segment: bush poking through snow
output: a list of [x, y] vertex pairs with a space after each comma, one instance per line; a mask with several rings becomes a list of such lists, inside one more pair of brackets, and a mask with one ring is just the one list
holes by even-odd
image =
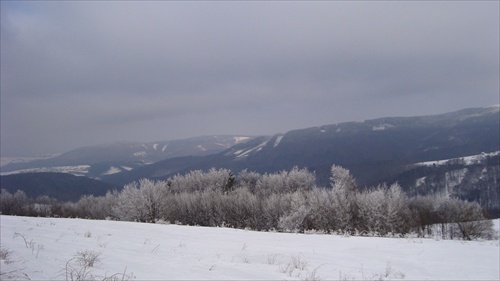
[[14, 238], [19, 237], [21, 237], [23, 240], [25, 244], [26, 248], [34, 248], [35, 243], [32, 239], [30, 240], [29, 241], [27, 235], [24, 235], [20, 233], [16, 232], [14, 235]]
[[11, 253], [8, 249], [4, 248], [0, 248], [0, 260], [8, 261], [10, 256], [12, 252]]
[[301, 254], [300, 254], [296, 256], [292, 256], [289, 262], [285, 264], [280, 264], [279, 269], [281, 273], [286, 273], [288, 277], [292, 277], [295, 270], [299, 271], [296, 276], [300, 276], [301, 272], [306, 270], [308, 266], [308, 262], [303, 258]]
[[273, 265], [277, 264], [278, 258], [281, 255], [277, 254], [268, 254], [267, 261], [269, 265]]
[[86, 250], [84, 251], [78, 251], [76, 255], [75, 256], [75, 261], [80, 265], [84, 267], [93, 267], [99, 263], [101, 262], [100, 255], [103, 253], [99, 252]]
[[317, 270], [319, 267], [311, 271], [307, 271], [305, 278], [302, 280], [307, 281], [319, 281], [323, 279], [317, 275]]
[[103, 277], [92, 274], [92, 268], [101, 262], [100, 257], [102, 253], [93, 251], [86, 250], [84, 251], [78, 251], [74, 258], [71, 259], [66, 262], [65, 271], [65, 281], [82, 281], [86, 280], [95, 281], [126, 281], [134, 279], [135, 277], [132, 273], [127, 275], [126, 271], [126, 267], [123, 273], [116, 273], [112, 275]]

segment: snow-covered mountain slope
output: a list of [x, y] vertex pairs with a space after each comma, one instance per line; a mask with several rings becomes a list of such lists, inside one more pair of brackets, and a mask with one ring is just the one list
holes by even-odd
[[493, 157], [498, 156], [500, 155], [500, 151], [495, 151], [497, 152], [485, 153], [481, 153], [481, 154], [449, 159], [430, 161], [417, 163], [414, 165], [421, 166], [441, 166], [455, 164], [472, 165], [484, 163], [490, 158]]
[[[0, 220], [2, 224], [0, 272], [2, 280], [76, 280], [77, 274], [87, 273], [85, 281], [93, 276], [98, 280], [114, 276], [116, 280], [403, 280], [500, 280], [499, 241], [463, 241], [411, 238], [346, 237], [333, 235], [260, 232], [231, 229], [109, 221], [1, 216]], [[84, 265], [95, 256], [92, 266]]]
[[34, 199], [45, 195], [63, 202], [70, 201], [76, 202], [84, 195], [104, 196], [107, 192], [115, 189], [119, 190], [122, 187], [83, 176], [77, 176], [67, 173], [37, 172], [39, 173], [25, 173], [0, 176], [0, 185], [1, 189], [13, 194], [19, 190], [23, 191], [27, 197]]
[[490, 210], [496, 210], [497, 214], [500, 207], [500, 151], [497, 151], [489, 153], [485, 153], [457, 158], [422, 162], [417, 163], [413, 165], [409, 165], [407, 170], [390, 180], [392, 182], [397, 182], [411, 195], [418, 195], [431, 194], [443, 197], [456, 197], [467, 200], [479, 202], [483, 206]]
[[72, 166], [57, 166], [51, 167], [31, 168], [11, 171], [9, 172], [2, 172], [0, 175], [3, 176], [16, 174], [35, 173], [44, 173], [48, 172], [55, 173], [64, 173], [71, 174], [77, 176], [85, 176], [88, 174], [91, 167], [90, 165], [76, 165]]
[[18, 161], [18, 163], [12, 162], [1, 167], [1, 173], [4, 175], [22, 172], [59, 172], [96, 177], [118, 173], [166, 159], [191, 155], [207, 155], [219, 152], [239, 143], [243, 143], [252, 138], [249, 136], [234, 136], [212, 136], [198, 137], [179, 140], [155, 142], [149, 143], [137, 143], [119, 142], [81, 148], [47, 159], [36, 159], [29, 161]]

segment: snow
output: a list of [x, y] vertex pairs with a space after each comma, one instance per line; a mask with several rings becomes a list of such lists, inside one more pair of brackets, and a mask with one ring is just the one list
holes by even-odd
[[250, 139], [250, 137], [242, 136], [237, 136], [233, 137], [233, 138], [236, 144], [241, 143], [239, 142], [243, 142], [249, 139]]
[[426, 177], [421, 177], [422, 178], [418, 178], [416, 181], [415, 187], [416, 185], [417, 187], [422, 185], [426, 183], [425, 182]]
[[153, 150], [157, 150], [158, 146], [158, 144], [156, 143], [154, 144], [153, 145]]
[[199, 150], [204, 151], [208, 150], [201, 145], [199, 145], [197, 146]]
[[373, 126], [372, 129], [374, 131], [379, 131], [384, 130], [386, 129], [395, 127], [395, 126], [390, 124], [384, 123], [385, 124], [381, 124], [377, 126]]
[[147, 153], [146, 151], [140, 151], [133, 153], [134, 156], [139, 157], [144, 157], [148, 154]]
[[450, 161], [458, 162], [467, 165], [472, 165], [481, 163], [485, 161], [487, 157], [493, 157], [499, 155], [500, 155], [500, 151], [495, 151], [497, 152], [483, 153], [459, 158], [449, 159], [445, 159], [441, 160], [433, 161], [422, 162], [416, 163], [417, 165], [428, 166], [432, 166], [436, 165], [437, 166], [449, 164]]
[[23, 163], [29, 162], [35, 160], [39, 159], [41, 158], [33, 157], [0, 157], [0, 167], [2, 167], [10, 164]]
[[108, 277], [116, 273], [124, 273], [138, 280], [237, 280], [380, 280], [402, 279], [409, 280], [499, 280], [499, 241], [458, 241], [412, 238], [393, 238], [353, 237], [319, 234], [301, 234], [261, 232], [223, 228], [216, 228], [109, 221], [96, 221], [77, 219], [43, 218], [0, 216], [2, 252], [11, 253], [0, 262], [2, 279], [65, 280], [66, 264], [80, 251], [93, 251], [100, 254], [98, 263], [89, 269], [93, 276]]
[[277, 137], [273, 146], [273, 147], [277, 147], [281, 141], [284, 136], [281, 135]]
[[121, 166], [121, 168], [126, 170], [129, 171], [133, 169], [132, 167], [125, 166]]
[[25, 169], [7, 172], [0, 173], [0, 175], [7, 175], [23, 173], [31, 173], [48, 172], [65, 173], [72, 174], [78, 176], [83, 176], [87, 174], [90, 168], [90, 165], [76, 165], [74, 166], [63, 166], [47, 167], [35, 168]]
[[168, 145], [168, 143], [164, 145], [161, 151], [164, 152], [166, 149]]
[[242, 158], [247, 157], [250, 153], [254, 151], [258, 151], [262, 150], [263, 147], [267, 145], [268, 141], [269, 140], [266, 140], [255, 147], [245, 150], [239, 150], [234, 153], [234, 156], [235, 154], [237, 158]]
[[446, 188], [450, 189], [451, 188], [460, 184], [461, 184], [468, 170], [467, 168], [462, 168], [464, 169], [458, 169], [446, 172], [445, 175]]
[[36, 160], [40, 160], [52, 158], [56, 157], [60, 155], [60, 153], [56, 153], [58, 154], [54, 154], [38, 157], [0, 157], [0, 167], [3, 167], [10, 164], [26, 163], [29, 162]]
[[109, 169], [104, 173], [101, 175], [110, 175], [122, 172], [122, 170], [116, 167], [112, 166], [113, 167], [109, 167], [111, 168]]

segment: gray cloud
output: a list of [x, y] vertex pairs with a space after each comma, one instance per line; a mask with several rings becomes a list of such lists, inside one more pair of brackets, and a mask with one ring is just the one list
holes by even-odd
[[90, 1], [20, 2], [1, 2], [1, 155], [18, 155], [60, 152], [82, 146], [117, 140], [153, 141], [209, 134], [271, 134], [297, 128], [386, 116], [431, 114], [470, 107], [499, 103], [499, 2], [483, 2], [199, 2], [102, 2]]

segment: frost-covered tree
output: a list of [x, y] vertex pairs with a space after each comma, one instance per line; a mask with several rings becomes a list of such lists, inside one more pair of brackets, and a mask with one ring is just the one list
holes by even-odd
[[263, 198], [262, 207], [262, 214], [264, 222], [266, 229], [276, 229], [278, 226], [279, 219], [290, 210], [290, 202], [288, 199], [288, 194], [281, 194], [273, 193], [267, 197]]
[[33, 215], [39, 216], [43, 216], [48, 217], [53, 215], [53, 213], [54, 209], [57, 204], [57, 200], [53, 199], [46, 195], [41, 195], [35, 199], [33, 209]]
[[1, 210], [2, 214], [19, 215], [29, 215], [31, 207], [29, 200], [26, 194], [22, 190], [18, 190], [13, 194], [9, 193], [6, 189], [1, 189], [0, 194], [0, 200]]
[[437, 207], [438, 202], [434, 196], [426, 195], [428, 196], [419, 196], [408, 198], [408, 208], [412, 215], [412, 220], [408, 223], [412, 226], [418, 226], [420, 230], [419, 235], [428, 235], [432, 234], [432, 228], [430, 227], [432, 224], [436, 224], [440, 222], [437, 212], [438, 206]]
[[103, 219], [110, 215], [102, 208], [104, 207], [101, 203], [105, 197], [95, 197], [92, 195], [83, 195], [80, 199], [75, 205], [75, 212], [77, 217], [84, 218]]
[[236, 183], [239, 189], [240, 188], [245, 188], [250, 192], [253, 194], [257, 194], [257, 184], [259, 180], [260, 180], [262, 176], [258, 173], [250, 171], [247, 171], [247, 169], [240, 171], [236, 179]]
[[266, 196], [272, 193], [292, 193], [298, 191], [308, 191], [315, 187], [316, 177], [314, 173], [310, 172], [306, 169], [300, 169], [296, 166], [289, 172], [284, 170], [278, 173], [265, 174], [257, 181], [256, 185], [256, 189], [259, 194]]
[[337, 165], [332, 165], [331, 170], [331, 178], [330, 176], [331, 187], [334, 189], [344, 189], [349, 192], [354, 192], [357, 190], [357, 186], [354, 179], [351, 175], [349, 170]]
[[286, 171], [283, 171], [279, 173], [266, 174], [262, 175], [262, 176], [257, 183], [256, 186], [257, 193], [261, 196], [265, 196], [266, 197], [272, 194], [284, 193], [287, 189], [286, 176], [287, 175]]
[[384, 233], [384, 226], [386, 205], [385, 190], [386, 186], [380, 186], [374, 189], [361, 192], [357, 195], [357, 200], [359, 216], [359, 231], [364, 232], [380, 233]]
[[263, 229], [263, 222], [260, 202], [258, 197], [246, 188], [238, 188], [229, 196], [225, 196], [223, 201], [222, 201], [224, 218], [223, 223], [228, 226], [239, 228]]
[[124, 186], [118, 197], [117, 204], [113, 209], [113, 215], [121, 220], [134, 221], [145, 221], [145, 211], [143, 207], [142, 197], [141, 199], [139, 187], [137, 182], [133, 182]]
[[386, 229], [393, 233], [406, 233], [409, 229], [409, 215], [407, 198], [399, 184], [393, 183], [386, 192], [386, 209], [387, 207], [386, 216]]
[[331, 168], [331, 182], [334, 207], [336, 216], [335, 219], [335, 224], [336, 230], [352, 233], [358, 228], [358, 209], [356, 197], [357, 187], [354, 179], [350, 174], [349, 170], [337, 165], [333, 165]]
[[148, 222], [154, 222], [159, 219], [164, 207], [165, 199], [168, 193], [167, 184], [162, 181], [155, 182], [147, 179], [143, 179], [138, 182], [136, 182], [126, 185], [117, 198], [116, 206], [112, 210], [113, 214], [120, 219], [125, 220]]
[[484, 217], [482, 207], [476, 202], [468, 202], [453, 198], [443, 200], [441, 205], [439, 206], [438, 211], [445, 220], [447, 222], [456, 223], [460, 234], [463, 239], [470, 240], [482, 237], [491, 236], [492, 226], [492, 222], [488, 220]]
[[302, 191], [303, 192], [312, 190], [315, 186], [316, 178], [315, 173], [311, 172], [306, 169], [300, 169], [296, 166], [294, 166], [291, 171], [288, 172], [286, 179], [287, 191], [290, 192]]
[[287, 197], [290, 201], [289, 205], [289, 209], [279, 218], [278, 225], [278, 229], [285, 231], [298, 231], [302, 232], [311, 228], [312, 227], [309, 220], [310, 212], [310, 208], [305, 197], [303, 192], [298, 191], [291, 194]]
[[336, 216], [334, 205], [333, 194], [325, 189], [319, 188], [315, 188], [308, 192], [308, 197], [310, 208], [310, 220], [313, 229], [322, 230], [326, 232], [330, 232], [336, 228], [335, 226]]
[[229, 192], [234, 188], [235, 178], [231, 171], [227, 169], [219, 169], [211, 168], [207, 173], [200, 170], [195, 170], [183, 175], [178, 174], [168, 179], [168, 184], [172, 192], [176, 193], [185, 192], [190, 192], [210, 190], [224, 192]]

